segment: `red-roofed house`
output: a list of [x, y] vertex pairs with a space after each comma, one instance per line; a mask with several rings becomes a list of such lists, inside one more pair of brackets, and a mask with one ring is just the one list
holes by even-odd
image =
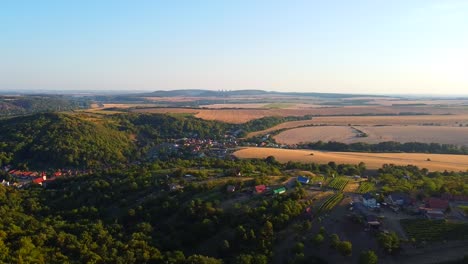
[[264, 185], [259, 185], [255, 186], [255, 189], [256, 193], [260, 194], [261, 193], [265, 192], [266, 188], [266, 186]]
[[42, 183], [46, 180], [42, 177], [39, 177], [35, 179], [34, 178], [33, 183], [37, 184], [42, 185]]
[[441, 199], [437, 198], [430, 198], [426, 200], [426, 207], [433, 209], [437, 209], [444, 210], [448, 208], [449, 206], [449, 202], [446, 200]]

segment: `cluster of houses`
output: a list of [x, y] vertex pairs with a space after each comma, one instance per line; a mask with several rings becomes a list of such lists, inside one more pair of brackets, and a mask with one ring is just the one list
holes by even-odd
[[172, 156], [178, 156], [182, 157], [187, 156], [204, 158], [206, 157], [224, 158], [232, 153], [230, 150], [235, 148], [239, 145], [237, 139], [231, 136], [227, 136], [221, 140], [194, 138], [185, 138], [173, 140], [169, 142], [162, 143], [152, 148], [148, 154], [149, 158], [156, 159]]
[[[442, 198], [430, 197], [426, 199], [422, 202], [418, 203], [408, 195], [409, 194], [396, 192], [390, 194], [386, 197], [385, 197], [383, 205], [387, 206], [391, 209], [396, 212], [402, 210], [423, 215], [426, 219], [440, 220], [445, 219], [445, 215], [450, 206], [448, 199]], [[375, 209], [380, 208], [380, 203], [378, 203], [375, 197], [370, 193], [366, 193], [362, 195], [362, 204], [365, 208], [370, 209]]]
[[[280, 186], [273, 188], [271, 188], [263, 184], [258, 185], [254, 186], [252, 194], [263, 194], [270, 193], [274, 195], [279, 195], [283, 194], [287, 192], [287, 190], [285, 186]], [[296, 178], [297, 182], [301, 183], [302, 184], [309, 184], [310, 180], [309, 178], [302, 176], [300, 176]], [[230, 193], [236, 192], [236, 186], [232, 185], [227, 185], [226, 190], [229, 194]]]
[[43, 171], [42, 172], [11, 169], [11, 167], [7, 166], [2, 169], [6, 172], [14, 179], [14, 182], [10, 182], [5, 180], [2, 181], [2, 185], [7, 186], [12, 186], [20, 188], [26, 186], [30, 184], [37, 184], [42, 186], [46, 186], [46, 184], [53, 181], [59, 177], [66, 176], [73, 176], [87, 174], [92, 171], [76, 170], [58, 170], [52, 173], [47, 173]]

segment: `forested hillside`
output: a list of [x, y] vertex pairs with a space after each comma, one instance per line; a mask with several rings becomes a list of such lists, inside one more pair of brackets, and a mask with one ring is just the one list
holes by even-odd
[[106, 165], [111, 165], [126, 161], [134, 149], [133, 145], [127, 134], [109, 126], [90, 122], [71, 115], [51, 113], [47, 113], [9, 119], [0, 121], [0, 164], [24, 164], [25, 166], [61, 168], [66, 167], [82, 167], [91, 168]]
[[90, 103], [87, 99], [69, 98], [62, 96], [53, 96], [49, 95], [45, 96], [0, 96], [0, 117], [10, 116], [14, 116], [44, 112], [65, 111], [86, 108], [90, 107]]

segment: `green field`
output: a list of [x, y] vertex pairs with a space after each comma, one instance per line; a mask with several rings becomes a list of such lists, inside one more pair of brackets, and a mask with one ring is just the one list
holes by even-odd
[[410, 219], [404, 219], [400, 221], [403, 228], [407, 234], [409, 238], [413, 238], [420, 242], [425, 241], [432, 241], [455, 240], [468, 240], [468, 224], [462, 223], [450, 223], [443, 220]]
[[375, 190], [375, 184], [367, 181], [362, 181], [364, 182], [361, 182], [359, 187], [356, 192], [362, 194]]
[[347, 184], [348, 184], [349, 180], [345, 178], [341, 177], [337, 177], [335, 178], [334, 178], [329, 182], [327, 186], [330, 188], [335, 189], [339, 191], [343, 191]]
[[344, 197], [343, 193], [342, 192], [338, 192], [333, 195], [327, 198], [319, 207], [317, 212], [320, 213], [327, 212], [333, 209]]

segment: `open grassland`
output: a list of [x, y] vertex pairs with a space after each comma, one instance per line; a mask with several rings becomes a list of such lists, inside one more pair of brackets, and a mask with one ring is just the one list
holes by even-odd
[[[358, 126], [354, 127], [344, 126], [317, 126], [296, 128], [284, 131], [274, 137], [277, 142], [283, 144], [296, 144], [309, 142], [324, 141], [335, 141], [349, 144], [359, 142], [372, 143], [376, 143], [388, 141], [392, 141], [404, 143], [409, 142], [434, 143], [461, 145], [468, 145], [468, 127], [426, 126]], [[363, 138], [361, 132], [365, 133], [367, 136]]]
[[315, 117], [311, 120], [307, 120], [286, 122], [265, 130], [254, 132], [249, 134], [249, 137], [268, 133], [273, 131], [311, 125], [322, 125], [345, 126], [351, 125], [358, 126], [372, 126], [395, 125], [404, 125], [427, 126], [435, 125], [436, 126], [458, 126], [461, 124], [465, 126], [468, 124], [468, 115], [416, 115], [414, 116], [355, 116], [351, 117], [347, 116], [339, 116]]
[[331, 161], [341, 164], [359, 164], [361, 161], [366, 163], [367, 168], [372, 169], [378, 169], [384, 164], [407, 165], [414, 165], [422, 168], [426, 168], [433, 171], [464, 171], [468, 170], [468, 155], [433, 154], [413, 153], [368, 153], [346, 152], [330, 152], [307, 150], [275, 149], [277, 148], [257, 148], [252, 147], [248, 148], [244, 148], [235, 152], [234, 155], [239, 158], [265, 158], [269, 156], [274, 156], [278, 161], [283, 162], [293, 161], [306, 163], [311, 162], [325, 164]]

